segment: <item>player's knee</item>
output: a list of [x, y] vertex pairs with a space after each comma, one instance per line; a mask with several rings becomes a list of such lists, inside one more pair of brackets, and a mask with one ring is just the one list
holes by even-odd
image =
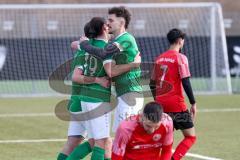
[[110, 137], [108, 138], [106, 138], [105, 143], [106, 146], [112, 146], [112, 138]]
[[105, 138], [101, 139], [96, 140], [95, 138], [95, 146], [97, 146], [104, 149], [105, 147]]
[[83, 141], [84, 138], [79, 136], [80, 137], [69, 136], [66, 144], [68, 146], [66, 147], [70, 149], [68, 150], [72, 150]]
[[105, 143], [105, 150], [107, 150], [111, 151], [112, 147], [112, 138], [110, 137], [108, 138], [106, 138]]
[[111, 158], [112, 150], [112, 138], [108, 137], [110, 138], [106, 138], [105, 143], [105, 158]]
[[95, 142], [93, 138], [89, 139], [88, 138], [89, 145], [90, 143], [91, 148], [93, 148], [95, 144]]
[[63, 153], [67, 155], [69, 155], [77, 145], [78, 143], [71, 142], [67, 141], [64, 146], [62, 152]]

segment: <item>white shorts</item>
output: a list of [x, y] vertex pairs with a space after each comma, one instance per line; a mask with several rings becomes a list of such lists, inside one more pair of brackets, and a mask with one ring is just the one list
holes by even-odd
[[[108, 112], [108, 113], [103, 114], [100, 116], [96, 118], [95, 118], [85, 121], [84, 120], [85, 124], [87, 130], [88, 138], [92, 138], [96, 139], [96, 140], [110, 137], [111, 113], [112, 112]], [[85, 102], [81, 101], [82, 111], [84, 112], [88, 112], [100, 106], [101, 105], [105, 105], [103, 106], [109, 107], [110, 105], [110, 103], [102, 102], [97, 103]], [[91, 117], [94, 113], [91, 115], [90, 115]]]
[[119, 97], [117, 97], [118, 101], [116, 109], [115, 107], [114, 120], [112, 130], [114, 132], [116, 132], [117, 128], [119, 125], [121, 121], [131, 116], [139, 114], [139, 113], [143, 107], [144, 103], [144, 99], [142, 95], [138, 93], [134, 92], [129, 92], [131, 93], [127, 93]]
[[86, 138], [87, 132], [86, 128], [85, 123], [84, 121], [70, 121], [69, 124], [68, 132], [68, 136], [84, 136], [82, 137]]

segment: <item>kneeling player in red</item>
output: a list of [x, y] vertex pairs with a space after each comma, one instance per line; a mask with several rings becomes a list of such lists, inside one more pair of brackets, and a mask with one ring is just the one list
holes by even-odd
[[173, 140], [173, 123], [171, 118], [167, 114], [163, 113], [162, 107], [157, 103], [153, 102], [149, 102], [143, 109], [143, 113], [136, 116], [130, 117], [126, 120], [122, 121], [117, 130], [113, 145], [112, 160], [171, 160], [171, 152]]

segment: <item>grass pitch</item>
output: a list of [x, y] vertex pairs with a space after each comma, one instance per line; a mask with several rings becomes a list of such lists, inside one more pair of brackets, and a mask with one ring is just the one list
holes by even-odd
[[[2, 98], [0, 101], [0, 126], [1, 130], [0, 135], [0, 148], [1, 152], [0, 157], [1, 160], [55, 160], [58, 153], [65, 142], [64, 141], [48, 142], [33, 142], [30, 140], [41, 140], [66, 139], [68, 123], [57, 118], [54, 114], [55, 105], [64, 98]], [[192, 153], [204, 156], [220, 158], [226, 160], [239, 160], [240, 158], [239, 152], [240, 140], [240, 128], [238, 123], [240, 120], [240, 95], [223, 95], [205, 96], [197, 96], [197, 105], [198, 109], [196, 125], [195, 123], [198, 138], [197, 142], [190, 151]], [[180, 130], [175, 133], [175, 146], [181, 138]], [[186, 157], [185, 160], [191, 160], [195, 159], [198, 160], [198, 158]], [[29, 140], [30, 142], [23, 141], [16, 144], [16, 140]], [[151, 99], [146, 99], [146, 102], [153, 100]], [[28, 116], [31, 113], [36, 115]]]

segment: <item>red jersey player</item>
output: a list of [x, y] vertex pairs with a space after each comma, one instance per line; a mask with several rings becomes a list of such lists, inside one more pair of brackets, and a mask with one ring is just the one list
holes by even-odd
[[137, 116], [130, 117], [129, 119], [122, 121], [117, 130], [115, 138], [113, 144], [112, 156], [112, 160], [171, 160], [171, 152], [173, 140], [173, 123], [171, 117], [164, 113], [163, 112], [161, 105], [155, 102], [150, 102], [143, 108], [143, 113]]
[[[184, 44], [185, 33], [178, 29], [171, 29], [167, 35], [167, 38], [170, 44], [170, 48], [165, 52], [161, 54], [156, 58], [154, 68], [151, 79], [150, 83], [150, 87], [154, 98], [156, 102], [162, 105], [164, 111], [172, 117], [175, 130], [181, 129], [184, 136], [184, 139], [180, 142], [175, 151], [172, 157], [172, 160], [180, 160], [186, 153], [196, 141], [195, 129], [194, 128], [193, 121], [196, 115], [196, 104], [191, 85], [189, 78], [190, 74], [187, 57], [180, 52]], [[190, 112], [188, 111], [187, 106], [184, 100], [183, 88], [184, 89], [189, 99], [191, 106]]]

